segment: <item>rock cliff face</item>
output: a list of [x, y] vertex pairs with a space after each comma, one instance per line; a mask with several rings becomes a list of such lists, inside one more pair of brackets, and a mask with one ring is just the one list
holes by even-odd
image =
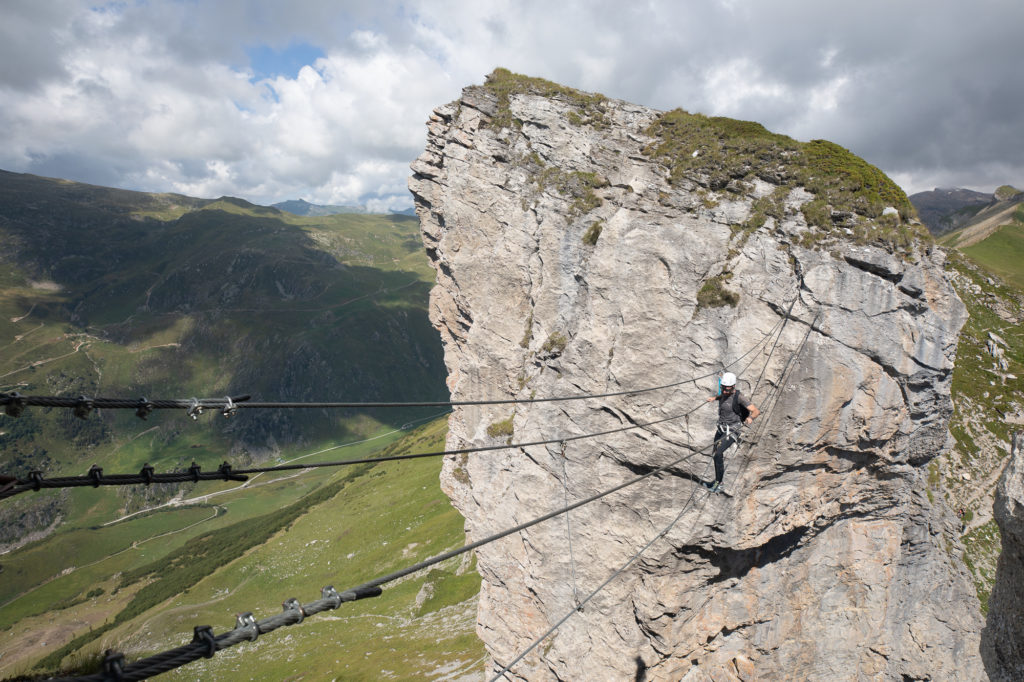
[[[477, 628], [499, 670], [663, 530], [663, 536], [509, 673], [521, 679], [982, 679], [979, 650], [982, 620], [973, 590], [957, 559], [954, 517], [926, 494], [924, 465], [946, 447], [950, 376], [965, 309], [942, 274], [943, 254], [918, 245], [877, 201], [831, 182], [822, 152], [836, 153], [850, 174], [850, 160], [824, 142], [801, 145], [746, 123], [663, 112], [495, 72], [487, 86], [471, 87], [430, 116], [427, 150], [413, 165], [412, 189], [428, 254], [438, 270], [430, 316], [442, 335], [453, 400], [504, 399], [618, 392], [696, 379], [664, 390], [588, 400], [458, 408], [450, 417], [449, 447], [575, 436], [690, 414], [651, 426], [569, 443], [448, 458], [441, 485], [465, 517], [469, 541], [509, 527], [687, 456], [671, 470], [478, 551], [478, 569], [483, 577]], [[706, 446], [712, 441], [717, 407], [703, 402], [716, 389], [715, 371], [739, 372], [740, 386], [764, 412], [744, 445], [726, 455], [725, 495], [712, 495], [698, 482], [714, 478]]]
[[989, 616], [982, 638], [982, 650], [986, 670], [993, 681], [1006, 682], [1024, 679], [1024, 596], [1021, 592], [1024, 581], [1024, 448], [1024, 433], [1014, 436], [1014, 451], [1011, 459], [1000, 479], [993, 510], [1001, 535], [1002, 549], [997, 566], [996, 580], [989, 602]]

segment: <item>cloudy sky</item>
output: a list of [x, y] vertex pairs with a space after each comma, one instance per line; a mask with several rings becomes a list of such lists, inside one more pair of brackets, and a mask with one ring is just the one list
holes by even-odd
[[408, 165], [425, 146], [425, 120], [433, 108], [456, 98], [463, 86], [480, 83], [495, 66], [650, 106], [752, 120], [801, 140], [824, 138], [841, 144], [883, 169], [910, 193], [942, 185], [990, 191], [1004, 183], [1024, 188], [1024, 2], [1013, 0], [863, 0], [843, 3], [824, 0], [559, 1], [509, 0], [288, 0], [0, 0], [0, 165], [2, 169], [146, 191], [173, 191], [199, 197], [238, 196], [263, 205], [297, 197], [321, 204], [363, 204], [376, 211], [409, 208]]

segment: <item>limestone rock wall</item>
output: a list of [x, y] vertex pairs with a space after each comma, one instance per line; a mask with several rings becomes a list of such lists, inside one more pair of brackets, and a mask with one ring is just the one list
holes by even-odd
[[[964, 307], [944, 277], [942, 253], [923, 249], [901, 259], [877, 247], [847, 243], [816, 249], [799, 246], [808, 227], [799, 208], [813, 196], [803, 188], [774, 185], [770, 169], [724, 187], [694, 177], [670, 184], [667, 169], [649, 157], [646, 130], [660, 112], [607, 99], [596, 121], [571, 96], [514, 94], [508, 100], [511, 126], [495, 125], [505, 103], [484, 87], [472, 87], [430, 116], [427, 146], [410, 179], [427, 251], [438, 272], [429, 314], [442, 337], [453, 400], [603, 393], [662, 385], [728, 368], [741, 374], [740, 388], [764, 409], [758, 443], [728, 454], [724, 495], [710, 495], [698, 482], [714, 477], [705, 447], [712, 440], [717, 408], [702, 402], [717, 386], [711, 376], [663, 390], [592, 400], [458, 408], [451, 415], [448, 446], [530, 441], [601, 431], [693, 413], [641, 429], [554, 445], [448, 458], [441, 484], [465, 518], [470, 542], [612, 486], [688, 454], [680, 466], [569, 514], [478, 550], [481, 594], [477, 629], [499, 669], [684, 512], [660, 540], [511, 672], [520, 679], [982, 679], [978, 647], [982, 621], [972, 587], [959, 563], [954, 517], [926, 495], [924, 466], [946, 446], [950, 379]], [[785, 193], [785, 211], [749, 235], [740, 230], [759, 198]], [[698, 306], [698, 293], [719, 284], [739, 295], [736, 306]], [[509, 435], [488, 428], [511, 418]]]
[[986, 670], [993, 681], [1008, 682], [1024, 679], [1024, 569], [1024, 453], [1020, 446], [1022, 434], [1014, 436], [1014, 453], [999, 481], [994, 506], [994, 516], [1000, 530], [1002, 547], [997, 566], [996, 580], [989, 601], [989, 614], [982, 638], [982, 651]]

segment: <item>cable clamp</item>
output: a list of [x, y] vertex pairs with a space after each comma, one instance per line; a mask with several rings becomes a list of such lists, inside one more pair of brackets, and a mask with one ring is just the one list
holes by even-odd
[[91, 467], [87, 473], [87, 476], [92, 480], [92, 484], [94, 488], [98, 488], [101, 484], [102, 480], [102, 475], [103, 469], [94, 464]]
[[124, 655], [116, 651], [108, 649], [106, 650], [103, 662], [103, 673], [108, 678], [119, 681], [124, 679]]
[[282, 605], [284, 613], [289, 614], [293, 613], [297, 615], [297, 619], [294, 624], [298, 624], [302, 622], [306, 615], [299, 601], [295, 598], [288, 598]]
[[187, 415], [191, 417], [193, 420], [197, 420], [203, 411], [203, 407], [196, 398], [192, 397], [190, 401], [189, 407], [187, 409]]
[[235, 415], [237, 411], [237, 407], [230, 396], [226, 396], [226, 402], [222, 409], [222, 414], [225, 418], [229, 418]]
[[225, 460], [218, 468], [218, 472], [223, 476], [224, 480], [235, 480], [231, 472], [232, 466]]
[[136, 416], [143, 420], [146, 420], [149, 414], [153, 411], [154, 407], [153, 403], [143, 396], [137, 403]]
[[40, 471], [35, 470], [30, 472], [28, 476], [28, 480], [33, 484], [33, 490], [37, 492], [41, 489], [43, 479]]
[[194, 482], [197, 482], [201, 480], [200, 474], [201, 468], [196, 462], [193, 462], [187, 473], [191, 475]]
[[332, 585], [322, 587], [321, 595], [321, 599], [333, 602], [331, 609], [336, 609], [342, 604], [342, 597]]
[[153, 482], [154, 476], [154, 468], [148, 463], [141, 469], [140, 474], [144, 480], [144, 484], [148, 486]]
[[73, 409], [73, 412], [75, 416], [81, 419], [87, 419], [94, 408], [94, 401], [86, 396], [82, 395], [78, 397]]
[[6, 415], [17, 418], [21, 415], [27, 403], [26, 399], [19, 392], [15, 391], [5, 395], [5, 403], [4, 410]]
[[211, 626], [205, 625], [203, 626], [195, 626], [194, 631], [193, 644], [205, 644], [207, 648], [203, 655], [208, 659], [213, 657], [217, 650], [217, 643], [214, 637]]
[[252, 612], [247, 612], [237, 615], [235, 629], [245, 631], [250, 641], [255, 641], [258, 637], [260, 633], [258, 624], [256, 622]]

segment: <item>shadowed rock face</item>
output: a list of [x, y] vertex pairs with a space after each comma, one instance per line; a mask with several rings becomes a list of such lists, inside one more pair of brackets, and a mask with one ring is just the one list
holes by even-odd
[[1014, 454], [999, 481], [993, 509], [995, 519], [1000, 529], [1002, 549], [997, 566], [996, 580], [989, 601], [989, 615], [982, 636], [982, 652], [986, 671], [992, 680], [1009, 682], [1024, 679], [1024, 556], [1024, 450], [1024, 434], [1017, 434], [1014, 439]]
[[[450, 418], [449, 448], [498, 441], [487, 435], [488, 426], [512, 416], [514, 443], [596, 432], [688, 414], [644, 429], [552, 445], [448, 459], [441, 484], [465, 518], [470, 541], [507, 528], [688, 455], [678, 466], [590, 505], [478, 550], [481, 591], [477, 628], [497, 666], [508, 662], [574, 606], [574, 593], [582, 599], [663, 530], [665, 535], [512, 670], [522, 679], [980, 679], [984, 675], [978, 650], [982, 621], [972, 587], [959, 562], [954, 517], [927, 498], [924, 466], [946, 446], [950, 379], [964, 307], [943, 275], [941, 253], [920, 247], [906, 260], [875, 247], [836, 242], [816, 251], [796, 245], [808, 228], [799, 208], [813, 196], [800, 187], [779, 188], [754, 174], [715, 192], [696, 174], [670, 185], [666, 169], [646, 156], [647, 128], [660, 112], [618, 101], [604, 101], [599, 126], [582, 121], [572, 97], [520, 94], [509, 97], [510, 115], [522, 125], [498, 130], [490, 124], [502, 104], [487, 88], [471, 87], [456, 101], [433, 112], [427, 146], [410, 181], [428, 254], [438, 270], [430, 316], [442, 335], [453, 400], [614, 392], [704, 377], [666, 390], [582, 401], [457, 408]], [[715, 406], [702, 402], [716, 389], [713, 374], [727, 365], [764, 414], [751, 434], [759, 439], [727, 454], [726, 495], [710, 495], [696, 482], [714, 477], [707, 451], [716, 423]], [[784, 212], [748, 235], [732, 228], [747, 221], [758, 198], [783, 195]], [[739, 296], [737, 306], [697, 306], [698, 294], [718, 284]]]

